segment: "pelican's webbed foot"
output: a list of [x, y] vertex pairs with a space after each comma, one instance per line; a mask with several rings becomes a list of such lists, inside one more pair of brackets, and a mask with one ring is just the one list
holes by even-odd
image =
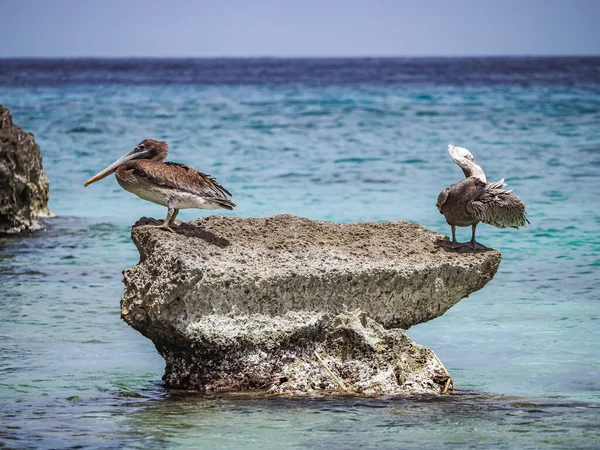
[[444, 246], [442, 247], [448, 248], [454, 250], [459, 249], [465, 246], [467, 244], [457, 242], [455, 241], [453, 242], [448, 240], [444, 240], [439, 242], [439, 245]]
[[454, 250], [459, 249], [465, 246], [465, 244], [457, 242], [456, 237], [455, 226], [451, 224], [452, 236], [452, 240], [450, 241], [441, 241], [440, 244], [441, 246]]
[[158, 228], [163, 229], [170, 232], [175, 233], [175, 231], [166, 224], [164, 223], [160, 225], [151, 225], [149, 224], [144, 226], [155, 228]]
[[175, 219], [180, 210], [176, 209], [169, 207], [167, 216], [164, 221], [161, 225], [146, 225], [150, 227], [160, 228], [170, 232], [175, 233], [175, 232], [170, 226], [175, 224]]
[[484, 246], [484, 245], [479, 243], [475, 241], [472, 241], [468, 243], [468, 244], [471, 249], [475, 251], [478, 250], [488, 250], [488, 247]]

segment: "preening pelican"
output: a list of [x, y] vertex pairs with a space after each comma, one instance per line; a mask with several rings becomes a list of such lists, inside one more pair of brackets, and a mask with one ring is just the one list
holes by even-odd
[[437, 200], [437, 206], [439, 210], [445, 217], [452, 230], [452, 241], [448, 246], [453, 249], [468, 245], [456, 242], [455, 226], [463, 227], [472, 226], [471, 249], [487, 248], [476, 242], [475, 235], [477, 223], [482, 222], [500, 228], [512, 227], [517, 228], [529, 223], [526, 216], [526, 206], [512, 191], [503, 189], [506, 185], [503, 179], [489, 184], [481, 167], [476, 164], [473, 155], [466, 149], [449, 144], [448, 150], [455, 163], [460, 166], [464, 173], [466, 178], [449, 186], [440, 193]]
[[164, 161], [168, 153], [168, 143], [150, 139], [146, 139], [84, 184], [86, 186], [102, 179], [115, 172], [118, 183], [126, 190], [135, 194], [142, 199], [168, 207], [168, 214], [162, 225], [155, 225], [172, 232], [171, 228], [180, 209], [193, 208], [213, 210], [221, 208], [231, 210], [237, 205], [226, 197], [231, 196], [230, 192], [217, 182], [215, 178], [182, 164]]

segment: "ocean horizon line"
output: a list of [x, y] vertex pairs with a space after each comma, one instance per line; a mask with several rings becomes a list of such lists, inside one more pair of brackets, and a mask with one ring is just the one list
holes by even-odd
[[0, 61], [47, 60], [367, 60], [371, 59], [390, 60], [436, 60], [477, 59], [592, 59], [600, 59], [600, 54], [515, 54], [493, 55], [479, 54], [465, 55], [353, 55], [307, 56], [257, 55], [238, 56], [234, 55], [212, 56], [82, 56], [0, 56]]

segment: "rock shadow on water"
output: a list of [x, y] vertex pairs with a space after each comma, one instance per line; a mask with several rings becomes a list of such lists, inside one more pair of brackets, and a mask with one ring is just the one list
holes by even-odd
[[89, 220], [80, 217], [70, 216], [58, 216], [50, 215], [42, 218], [38, 217], [39, 228], [23, 230], [17, 233], [7, 234], [0, 233], [0, 250], [9, 245], [13, 245], [41, 239], [39, 242], [45, 242], [48, 246], [48, 240], [56, 238], [72, 236], [81, 234], [80, 230], [87, 232], [88, 228], [91, 228], [95, 225], [89, 225]]
[[[285, 437], [287, 443], [306, 448], [326, 448], [339, 446], [340, 436], [352, 440], [354, 447], [400, 448], [438, 448], [442, 447], [479, 448], [539, 448], [541, 443], [546, 448], [596, 448], [588, 443], [599, 433], [596, 422], [598, 405], [557, 399], [511, 397], [461, 389], [452, 396], [390, 396], [371, 398], [356, 396], [340, 396], [300, 397], [242, 394], [200, 395], [168, 390], [160, 400], [120, 399], [133, 407], [125, 424], [130, 433], [139, 433], [150, 438], [146, 441], [164, 444], [169, 435], [176, 435], [181, 439], [187, 439], [181, 432], [181, 424], [185, 423], [191, 440], [195, 433], [190, 431], [202, 431], [203, 443], [209, 447], [226, 439], [234, 446], [250, 438], [257, 448], [263, 447], [277, 436]], [[256, 429], [266, 429], [266, 434], [257, 434]], [[566, 425], [574, 432], [564, 433]]]

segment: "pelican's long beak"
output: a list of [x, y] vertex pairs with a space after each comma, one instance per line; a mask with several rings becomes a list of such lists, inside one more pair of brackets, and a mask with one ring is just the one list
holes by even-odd
[[457, 158], [457, 156], [456, 147], [452, 144], [449, 144], [448, 147], [448, 151], [451, 157], [455, 162]]
[[87, 186], [108, 176], [115, 172], [120, 165], [130, 160], [135, 159], [142, 158], [149, 153], [145, 151], [140, 152], [137, 146], [123, 156], [90, 179], [85, 182], [83, 186]]
[[455, 163], [461, 167], [465, 167], [465, 163], [468, 167], [468, 164], [475, 161], [469, 161], [461, 152], [469, 154], [468, 150], [449, 144], [448, 147], [448, 151], [451, 157]]

